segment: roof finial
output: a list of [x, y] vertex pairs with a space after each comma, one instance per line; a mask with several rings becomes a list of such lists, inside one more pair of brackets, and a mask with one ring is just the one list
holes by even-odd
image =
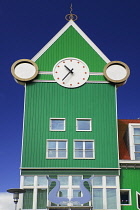
[[72, 3], [71, 2], [70, 10], [70, 14], [67, 14], [65, 17], [66, 20], [69, 21], [71, 20], [76, 21], [78, 18], [78, 16], [74, 14], [72, 14], [72, 9], [73, 11], [72, 7]]

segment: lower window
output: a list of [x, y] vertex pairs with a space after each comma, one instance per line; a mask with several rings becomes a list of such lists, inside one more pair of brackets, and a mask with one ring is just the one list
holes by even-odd
[[130, 189], [121, 189], [120, 192], [121, 205], [131, 205], [131, 193]]

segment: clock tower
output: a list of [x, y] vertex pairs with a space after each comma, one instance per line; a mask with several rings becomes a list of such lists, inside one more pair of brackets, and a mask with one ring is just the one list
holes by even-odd
[[117, 86], [124, 84], [129, 75], [129, 69], [127, 65], [122, 62], [115, 61], [111, 62], [101, 51], [71, 19], [54, 37], [51, 41], [44, 46], [31, 60], [25, 59], [17, 61], [12, 65], [12, 73], [18, 83], [25, 85], [24, 125], [23, 134], [21, 172], [21, 188], [26, 189], [26, 192], [20, 200], [19, 209], [31, 209], [29, 210], [46, 209], [79, 209], [113, 209], [120, 210], [119, 181], [118, 138], [117, 136], [116, 91]]

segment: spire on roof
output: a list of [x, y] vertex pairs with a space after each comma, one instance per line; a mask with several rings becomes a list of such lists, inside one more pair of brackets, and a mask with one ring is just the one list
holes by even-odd
[[71, 20], [76, 21], [78, 18], [78, 16], [74, 14], [72, 14], [72, 9], [73, 11], [72, 7], [72, 3], [71, 2], [70, 10], [70, 14], [67, 14], [65, 17], [66, 20], [69, 21]]

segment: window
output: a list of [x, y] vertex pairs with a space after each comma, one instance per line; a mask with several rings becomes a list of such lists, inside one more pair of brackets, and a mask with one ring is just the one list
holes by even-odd
[[115, 176], [96, 176], [96, 174], [93, 178], [92, 185], [92, 197], [93, 209], [113, 209], [115, 210], [119, 209], [119, 198], [118, 194], [119, 190], [118, 188], [119, 184], [119, 177]]
[[91, 118], [77, 118], [76, 121], [76, 131], [92, 131]]
[[61, 158], [59, 159], [63, 158], [67, 158], [67, 140], [59, 139], [61, 140], [56, 140], [50, 139], [52, 140], [47, 140], [47, 158]]
[[120, 192], [121, 205], [131, 205], [131, 190], [129, 189], [121, 189]]
[[[58, 180], [60, 181], [60, 185], [59, 196], [62, 197], [68, 198], [70, 199], [76, 197], [81, 197], [80, 184], [80, 180], [81, 182], [82, 176], [80, 175], [69, 175], [71, 176], [65, 175], [60, 176], [62, 175], [58, 176]], [[77, 204], [77, 202], [73, 202], [72, 205], [74, 206], [79, 205], [81, 204]], [[68, 204], [64, 204], [62, 205], [66, 205]]]
[[47, 202], [47, 198], [48, 182], [46, 176], [22, 176], [21, 179], [21, 187], [27, 191], [21, 196], [23, 196], [23, 200], [22, 209], [46, 209]]
[[132, 123], [133, 124], [129, 124], [129, 141], [131, 160], [136, 160], [140, 161], [140, 124], [136, 124]]
[[136, 196], [137, 204], [137, 209], [140, 209], [140, 193], [138, 192], [136, 192]]
[[84, 159], [93, 159], [95, 158], [94, 145], [94, 141], [92, 140], [74, 140], [74, 158], [77, 159], [83, 158]]
[[50, 118], [50, 131], [65, 131], [65, 118]]

